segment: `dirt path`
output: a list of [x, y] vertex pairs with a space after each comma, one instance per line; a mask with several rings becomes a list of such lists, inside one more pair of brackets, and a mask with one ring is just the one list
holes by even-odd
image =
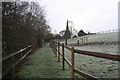
[[70, 78], [71, 76], [70, 72], [71, 73], [69, 68], [67, 68], [64, 72], [62, 69], [62, 64], [61, 62], [57, 62], [57, 57], [54, 56], [52, 51], [49, 47], [46, 47], [42, 48], [38, 50], [33, 54], [27, 57], [29, 58], [27, 58], [28, 60], [23, 66], [18, 74], [20, 78]]

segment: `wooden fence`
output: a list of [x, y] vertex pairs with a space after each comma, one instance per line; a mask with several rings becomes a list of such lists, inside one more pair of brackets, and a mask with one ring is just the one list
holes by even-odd
[[32, 45], [29, 45], [29, 46], [14, 53], [6, 56], [1, 59], [2, 65], [2, 77], [3, 77], [9, 73], [9, 71], [10, 73], [12, 69], [26, 57], [32, 50]]
[[[90, 74], [89, 74], [77, 69], [77, 68], [74, 67], [74, 61], [75, 63], [74, 58], [75, 53], [85, 55], [96, 57], [101, 58], [112, 60], [116, 61], [120, 61], [120, 55], [116, 55], [103, 53], [95, 52], [86, 51], [74, 49], [74, 47], [70, 47], [66, 45], [63, 44], [65, 43], [60, 44], [59, 42], [55, 41], [50, 41], [50, 46], [54, 52], [54, 53], [56, 56], [57, 58], [57, 51], [58, 53], [58, 61], [60, 61], [60, 56], [62, 56], [62, 60], [63, 70], [65, 69], [65, 60], [66, 62], [71, 68], [72, 74], [71, 72], [72, 76], [72, 79], [74, 80], [74, 73], [76, 73], [86, 78], [87, 79], [98, 80], [98, 78]], [[70, 62], [68, 61], [64, 54], [65, 54], [64, 48], [65, 48], [71, 51], [71, 60], [73, 61]], [[62, 52], [60, 52], [60, 45], [62, 48]]]

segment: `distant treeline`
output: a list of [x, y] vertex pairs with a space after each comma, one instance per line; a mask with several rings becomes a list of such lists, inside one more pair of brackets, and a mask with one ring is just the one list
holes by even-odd
[[47, 23], [45, 16], [45, 12], [44, 8], [39, 5], [39, 3], [35, 2], [22, 2], [19, 1], [15, 2], [2, 2], [2, 52], [3, 54], [1, 55], [5, 56], [17, 51], [32, 44], [34, 49], [38, 47], [41, 47], [42, 43], [42, 40], [47, 41], [49, 41], [51, 37], [52, 39], [52, 34], [50, 32], [50, 27]]

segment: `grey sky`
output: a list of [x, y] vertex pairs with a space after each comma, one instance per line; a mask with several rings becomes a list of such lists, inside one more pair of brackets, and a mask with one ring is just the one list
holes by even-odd
[[108, 30], [117, 29], [118, 27], [118, 4], [119, 0], [43, 0], [39, 1], [42, 6], [45, 6], [45, 8], [47, 15], [46, 14], [48, 22], [52, 29], [52, 32], [57, 31], [57, 33], [66, 28], [66, 20], [68, 19], [73, 21], [75, 26], [74, 27], [79, 31], [81, 29], [86, 30], [92, 32], [96, 32]]

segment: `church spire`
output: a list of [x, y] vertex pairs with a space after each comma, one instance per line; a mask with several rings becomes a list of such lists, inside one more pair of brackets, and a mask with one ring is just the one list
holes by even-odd
[[69, 26], [68, 25], [69, 21], [67, 20], [66, 26], [66, 30], [64, 34], [63, 39], [67, 39], [71, 38], [71, 34], [69, 30]]
[[68, 24], [68, 20], [67, 18], [66, 30], [69, 30]]

